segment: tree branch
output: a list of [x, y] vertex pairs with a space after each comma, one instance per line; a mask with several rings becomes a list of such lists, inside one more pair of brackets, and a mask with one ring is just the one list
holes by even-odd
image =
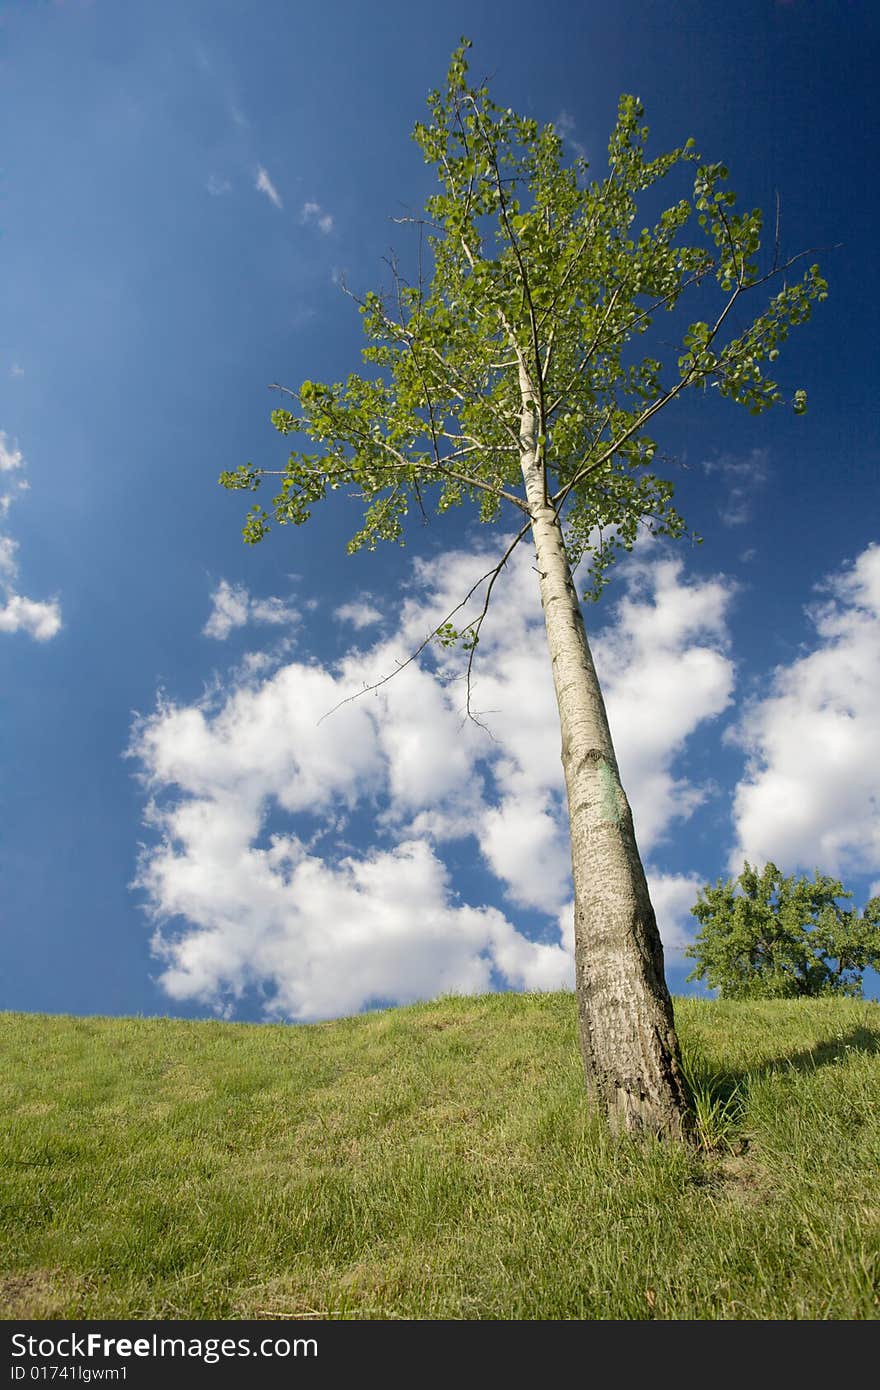
[[[464, 485], [486, 492], [515, 506], [521, 511], [528, 513], [527, 504], [519, 497], [503, 488], [494, 486], [450, 467], [442, 460], [436, 460], [429, 464], [421, 464], [409, 459], [380, 436], [376, 437], [354, 429], [349, 422], [346, 426], [347, 433], [374, 446], [378, 445], [395, 460], [385, 466], [403, 470], [431, 469]], [[270, 389], [276, 389], [290, 395], [299, 401], [297, 393], [288, 388], [271, 383]], [[260, 470], [268, 475], [277, 471], [279, 476], [284, 476], [283, 471]], [[484, 447], [478, 442], [476, 447]], [[346, 437], [341, 433], [340, 438]]]
[[[317, 723], [321, 723], [345, 705], [384, 686], [414, 661], [452, 618], [466, 606], [474, 594], [488, 578], [490, 583], [481, 613], [476, 623], [477, 634], [488, 609], [489, 598], [497, 578], [516, 546], [531, 528], [531, 520], [525, 524], [506, 550], [500, 561], [476, 581], [465, 596], [430, 632], [405, 661], [398, 663], [397, 669], [375, 682], [366, 685], [359, 691], [343, 699], [321, 716]], [[479, 724], [479, 720], [471, 714], [469, 706], [470, 680], [474, 647], [472, 646], [467, 669], [468, 687], [468, 716]]]
[[473, 664], [480, 631], [488, 610], [493, 588], [502, 570], [516, 547], [531, 527], [531, 519], [520, 531], [511, 543], [499, 563], [491, 574], [482, 609], [478, 618], [470, 627], [473, 634], [473, 641], [469, 651], [466, 675], [466, 711], [467, 717], [491, 734], [485, 725], [474, 714], [471, 708], [472, 680]]
[[538, 441], [545, 503], [549, 500], [546, 473], [546, 417], [544, 379], [536, 314], [528, 275], [517, 237], [509, 219], [506, 200], [494, 143], [486, 133], [480, 110], [472, 95], [470, 101], [493, 170], [499, 202], [499, 212], [519, 269], [521, 285], [528, 312], [535, 367], [539, 415]]
[[[593, 461], [578, 473], [549, 500], [561, 506], [572, 489], [589, 474], [604, 463], [660, 410], [696, 380], [710, 374], [711, 368], [696, 372], [694, 364], [676, 385], [653, 402], [623, 434], [603, 452], [599, 459]], [[740, 295], [760, 286], [804, 257], [816, 253], [817, 248], [809, 248], [792, 257], [781, 266], [768, 272], [762, 277], [747, 284], [738, 284], [716, 320], [706, 340], [706, 347], [712, 344]]]

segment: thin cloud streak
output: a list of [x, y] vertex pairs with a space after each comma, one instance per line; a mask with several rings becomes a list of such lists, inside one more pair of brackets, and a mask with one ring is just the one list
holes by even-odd
[[259, 166], [255, 184], [256, 189], [266, 195], [276, 208], [283, 209], [283, 204], [282, 199], [270, 177], [265, 167]]
[[307, 201], [302, 207], [299, 222], [304, 225], [315, 224], [323, 234], [328, 235], [334, 229], [334, 219], [332, 215], [324, 211], [319, 203], [314, 201]]

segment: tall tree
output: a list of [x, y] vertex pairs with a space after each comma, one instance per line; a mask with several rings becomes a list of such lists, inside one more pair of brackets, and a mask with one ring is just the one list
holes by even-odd
[[[271, 420], [282, 434], [305, 436], [312, 446], [291, 452], [271, 511], [278, 524], [302, 524], [330, 490], [353, 487], [364, 503], [363, 522], [348, 550], [400, 538], [411, 506], [474, 504], [487, 524], [512, 508], [521, 526], [486, 582], [481, 613], [461, 631], [446, 617], [435, 630], [442, 642], [460, 639], [470, 649], [468, 675], [494, 583], [514, 546], [531, 534], [560, 719], [575, 893], [575, 964], [581, 1042], [588, 1086], [615, 1130], [681, 1136], [689, 1129], [688, 1107], [658, 931], [572, 573], [584, 560], [591, 598], [599, 594], [616, 553], [631, 548], [641, 525], [667, 537], [683, 534], [684, 522], [672, 505], [672, 484], [650, 469], [656, 446], [647, 431], [657, 413], [688, 389], [710, 386], [758, 414], [783, 398], [764, 366], [777, 358], [780, 344], [827, 290], [816, 266], [776, 291], [745, 327], [740, 306], [793, 261], [759, 269], [761, 214], [737, 211], [723, 164], [701, 162], [692, 142], [649, 160], [642, 107], [634, 96], [621, 97], [605, 178], [588, 182], [586, 161], [567, 162], [558, 132], [492, 103], [486, 86], [470, 86], [464, 39], [449, 66], [446, 88], [428, 95], [430, 118], [413, 136], [440, 181], [422, 216], [407, 219], [418, 231], [418, 271], [408, 281], [395, 263], [392, 290], [358, 300], [368, 341], [362, 356], [377, 372], [330, 385], [307, 381], [288, 393], [297, 408], [274, 410]], [[704, 320], [691, 322], [670, 365], [636, 351], [660, 310], [674, 313], [686, 292], [715, 303]], [[673, 201], [652, 225], [633, 231], [639, 197], [692, 164], [692, 194]], [[267, 471], [248, 464], [220, 477], [225, 487], [255, 490]], [[271, 525], [266, 511], [255, 505], [244, 527], [245, 540], [258, 543]], [[792, 406], [805, 409], [805, 394], [797, 391]]]

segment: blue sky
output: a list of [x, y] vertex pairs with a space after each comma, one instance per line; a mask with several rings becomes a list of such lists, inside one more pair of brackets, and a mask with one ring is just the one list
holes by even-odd
[[587, 616], [666, 945], [670, 985], [682, 990], [695, 887], [749, 859], [840, 874], [860, 905], [880, 887], [880, 552], [872, 264], [878, 212], [875, 181], [877, 15], [861, 3], [561, 3], [534, 5], [168, 0], [117, 5], [105, 0], [0, 4], [2, 342], [0, 346], [0, 660], [2, 672], [2, 1008], [45, 1011], [316, 1018], [455, 989], [554, 987], [568, 979], [569, 890], [554, 716], [528, 555], [509, 573], [482, 654], [480, 707], [493, 710], [491, 744], [461, 720], [460, 685], [432, 662], [318, 723], [329, 707], [405, 657], [500, 542], [456, 514], [412, 531], [409, 548], [346, 557], [353, 507], [344, 500], [256, 548], [241, 544], [242, 498], [217, 487], [218, 473], [248, 460], [277, 469], [287, 453], [269, 424], [269, 382], [336, 379], [359, 366], [360, 322], [337, 280], [365, 290], [384, 280], [382, 258], [404, 233], [388, 219], [422, 203], [431, 179], [408, 135], [463, 31], [499, 102], [558, 125], [599, 170], [621, 91], [640, 95], [658, 152], [693, 135], [708, 158], [725, 160], [743, 204], [770, 209], [779, 190], [784, 252], [819, 246], [831, 296], [785, 348], [782, 384], [810, 393], [806, 417], [779, 410], [761, 418], [697, 395], [667, 414], [656, 434], [676, 476], [680, 506], [704, 546], [643, 547]]

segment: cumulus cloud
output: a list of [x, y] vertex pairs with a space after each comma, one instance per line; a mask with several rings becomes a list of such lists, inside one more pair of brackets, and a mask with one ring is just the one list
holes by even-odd
[[[356, 1012], [374, 1002], [407, 1002], [445, 992], [477, 993], [491, 988], [493, 965], [515, 986], [561, 987], [568, 963], [560, 947], [528, 942], [496, 908], [459, 906], [451, 902], [446, 870], [428, 844], [419, 840], [332, 864], [306, 853], [298, 840], [275, 840], [268, 850], [249, 852], [265, 862], [251, 865], [248, 898], [238, 899], [224, 893], [217, 913], [178, 940], [164, 940], [159, 948], [167, 963], [163, 983], [170, 996], [214, 1001], [219, 994], [234, 1000], [246, 987], [271, 985], [265, 1012], [298, 1020]], [[150, 867], [154, 877], [163, 871], [158, 860]], [[193, 901], [184, 891], [183, 908], [190, 909]], [[195, 909], [204, 907], [199, 895]]]
[[202, 630], [203, 635], [225, 641], [231, 631], [252, 622], [274, 625], [293, 625], [299, 622], [300, 614], [278, 597], [263, 599], [252, 598], [245, 586], [233, 585], [222, 579], [212, 596], [212, 610]]
[[[137, 880], [157, 920], [153, 947], [163, 963], [161, 982], [170, 995], [231, 1011], [246, 989], [260, 990], [267, 1014], [300, 1019], [334, 1016], [377, 1003], [498, 987], [549, 989], [572, 984], [570, 864], [556, 713], [530, 552], [522, 549], [509, 564], [481, 638], [473, 699], [490, 731], [465, 719], [461, 653], [436, 647], [372, 693], [340, 706], [340, 702], [397, 668], [487, 567], [487, 555], [458, 551], [417, 563], [394, 631], [329, 667], [303, 662], [241, 664], [227, 682], [188, 706], [164, 700], [134, 727], [129, 752], [138, 762], [149, 799], [147, 818], [158, 841], [142, 853]], [[642, 845], [655, 844], [671, 821], [689, 814], [705, 793], [674, 774], [673, 761], [694, 729], [725, 707], [733, 677], [726, 644], [725, 612], [732, 590], [720, 580], [686, 580], [682, 565], [658, 554], [623, 567], [624, 594], [595, 641], [596, 655]], [[497, 883], [498, 903], [463, 902], [443, 863], [445, 848], [465, 839], [475, 846]], [[653, 873], [659, 920], [668, 949], [677, 950], [685, 938], [684, 913], [696, 896], [696, 879]], [[227, 631], [252, 617], [255, 602], [243, 589], [220, 585], [211, 619]], [[345, 839], [349, 818], [367, 814], [373, 835], [360, 851]], [[546, 929], [526, 932], [516, 924], [523, 908], [543, 915]]]
[[382, 621], [383, 615], [377, 608], [367, 601], [361, 600], [347, 603], [336, 608], [334, 612], [335, 618], [341, 622], [348, 623], [358, 630], [362, 630]]
[[880, 753], [880, 545], [871, 544], [847, 568], [829, 578], [822, 587], [825, 597], [808, 611], [816, 633], [811, 651], [774, 671], [768, 694], [753, 700], [729, 737], [747, 751], [747, 765], [734, 797], [735, 846], [729, 860], [731, 871], [739, 871], [744, 858], [759, 864], [771, 859], [786, 869], [819, 867], [827, 873], [876, 872], [880, 859], [880, 803], [877, 774]]
[[334, 219], [332, 215], [324, 211], [319, 203], [314, 201], [306, 201], [303, 206], [300, 215], [300, 222], [305, 225], [312, 223], [316, 225], [323, 234], [329, 234], [334, 228]]
[[736, 585], [717, 577], [689, 583], [684, 580], [684, 561], [677, 559], [631, 559], [627, 568], [628, 592], [618, 605], [616, 620], [601, 633], [594, 649], [624, 783], [637, 789], [634, 801], [640, 846], [647, 852], [654, 848], [674, 821], [687, 819], [706, 798], [707, 789], [675, 775], [674, 764], [687, 739], [703, 722], [717, 718], [730, 704], [735, 678], [734, 667], [727, 650], [727, 615]]
[[699, 890], [704, 886], [704, 880], [693, 874], [668, 874], [648, 870], [647, 875], [649, 890], [663, 941], [665, 956], [674, 958], [682, 956], [687, 945], [694, 940], [695, 920], [691, 915], [691, 909], [696, 903]]
[[0, 632], [12, 633], [20, 631], [27, 632], [38, 641], [45, 641], [55, 636], [61, 627], [61, 611], [57, 601], [35, 601], [16, 593], [6, 595], [6, 601], [0, 609]]
[[[17, 591], [19, 568], [17, 555], [18, 543], [4, 531], [0, 531], [0, 632], [8, 633], [27, 632], [37, 641], [47, 641], [57, 634], [62, 625], [60, 605], [57, 599], [41, 601], [28, 598]], [[20, 475], [25, 465], [21, 451], [0, 430], [0, 525], [5, 525], [11, 507], [21, 494], [28, 490], [28, 483]]]
[[256, 189], [266, 195], [276, 208], [281, 209], [283, 206], [282, 200], [266, 169], [261, 166], [258, 169], [255, 184]]

